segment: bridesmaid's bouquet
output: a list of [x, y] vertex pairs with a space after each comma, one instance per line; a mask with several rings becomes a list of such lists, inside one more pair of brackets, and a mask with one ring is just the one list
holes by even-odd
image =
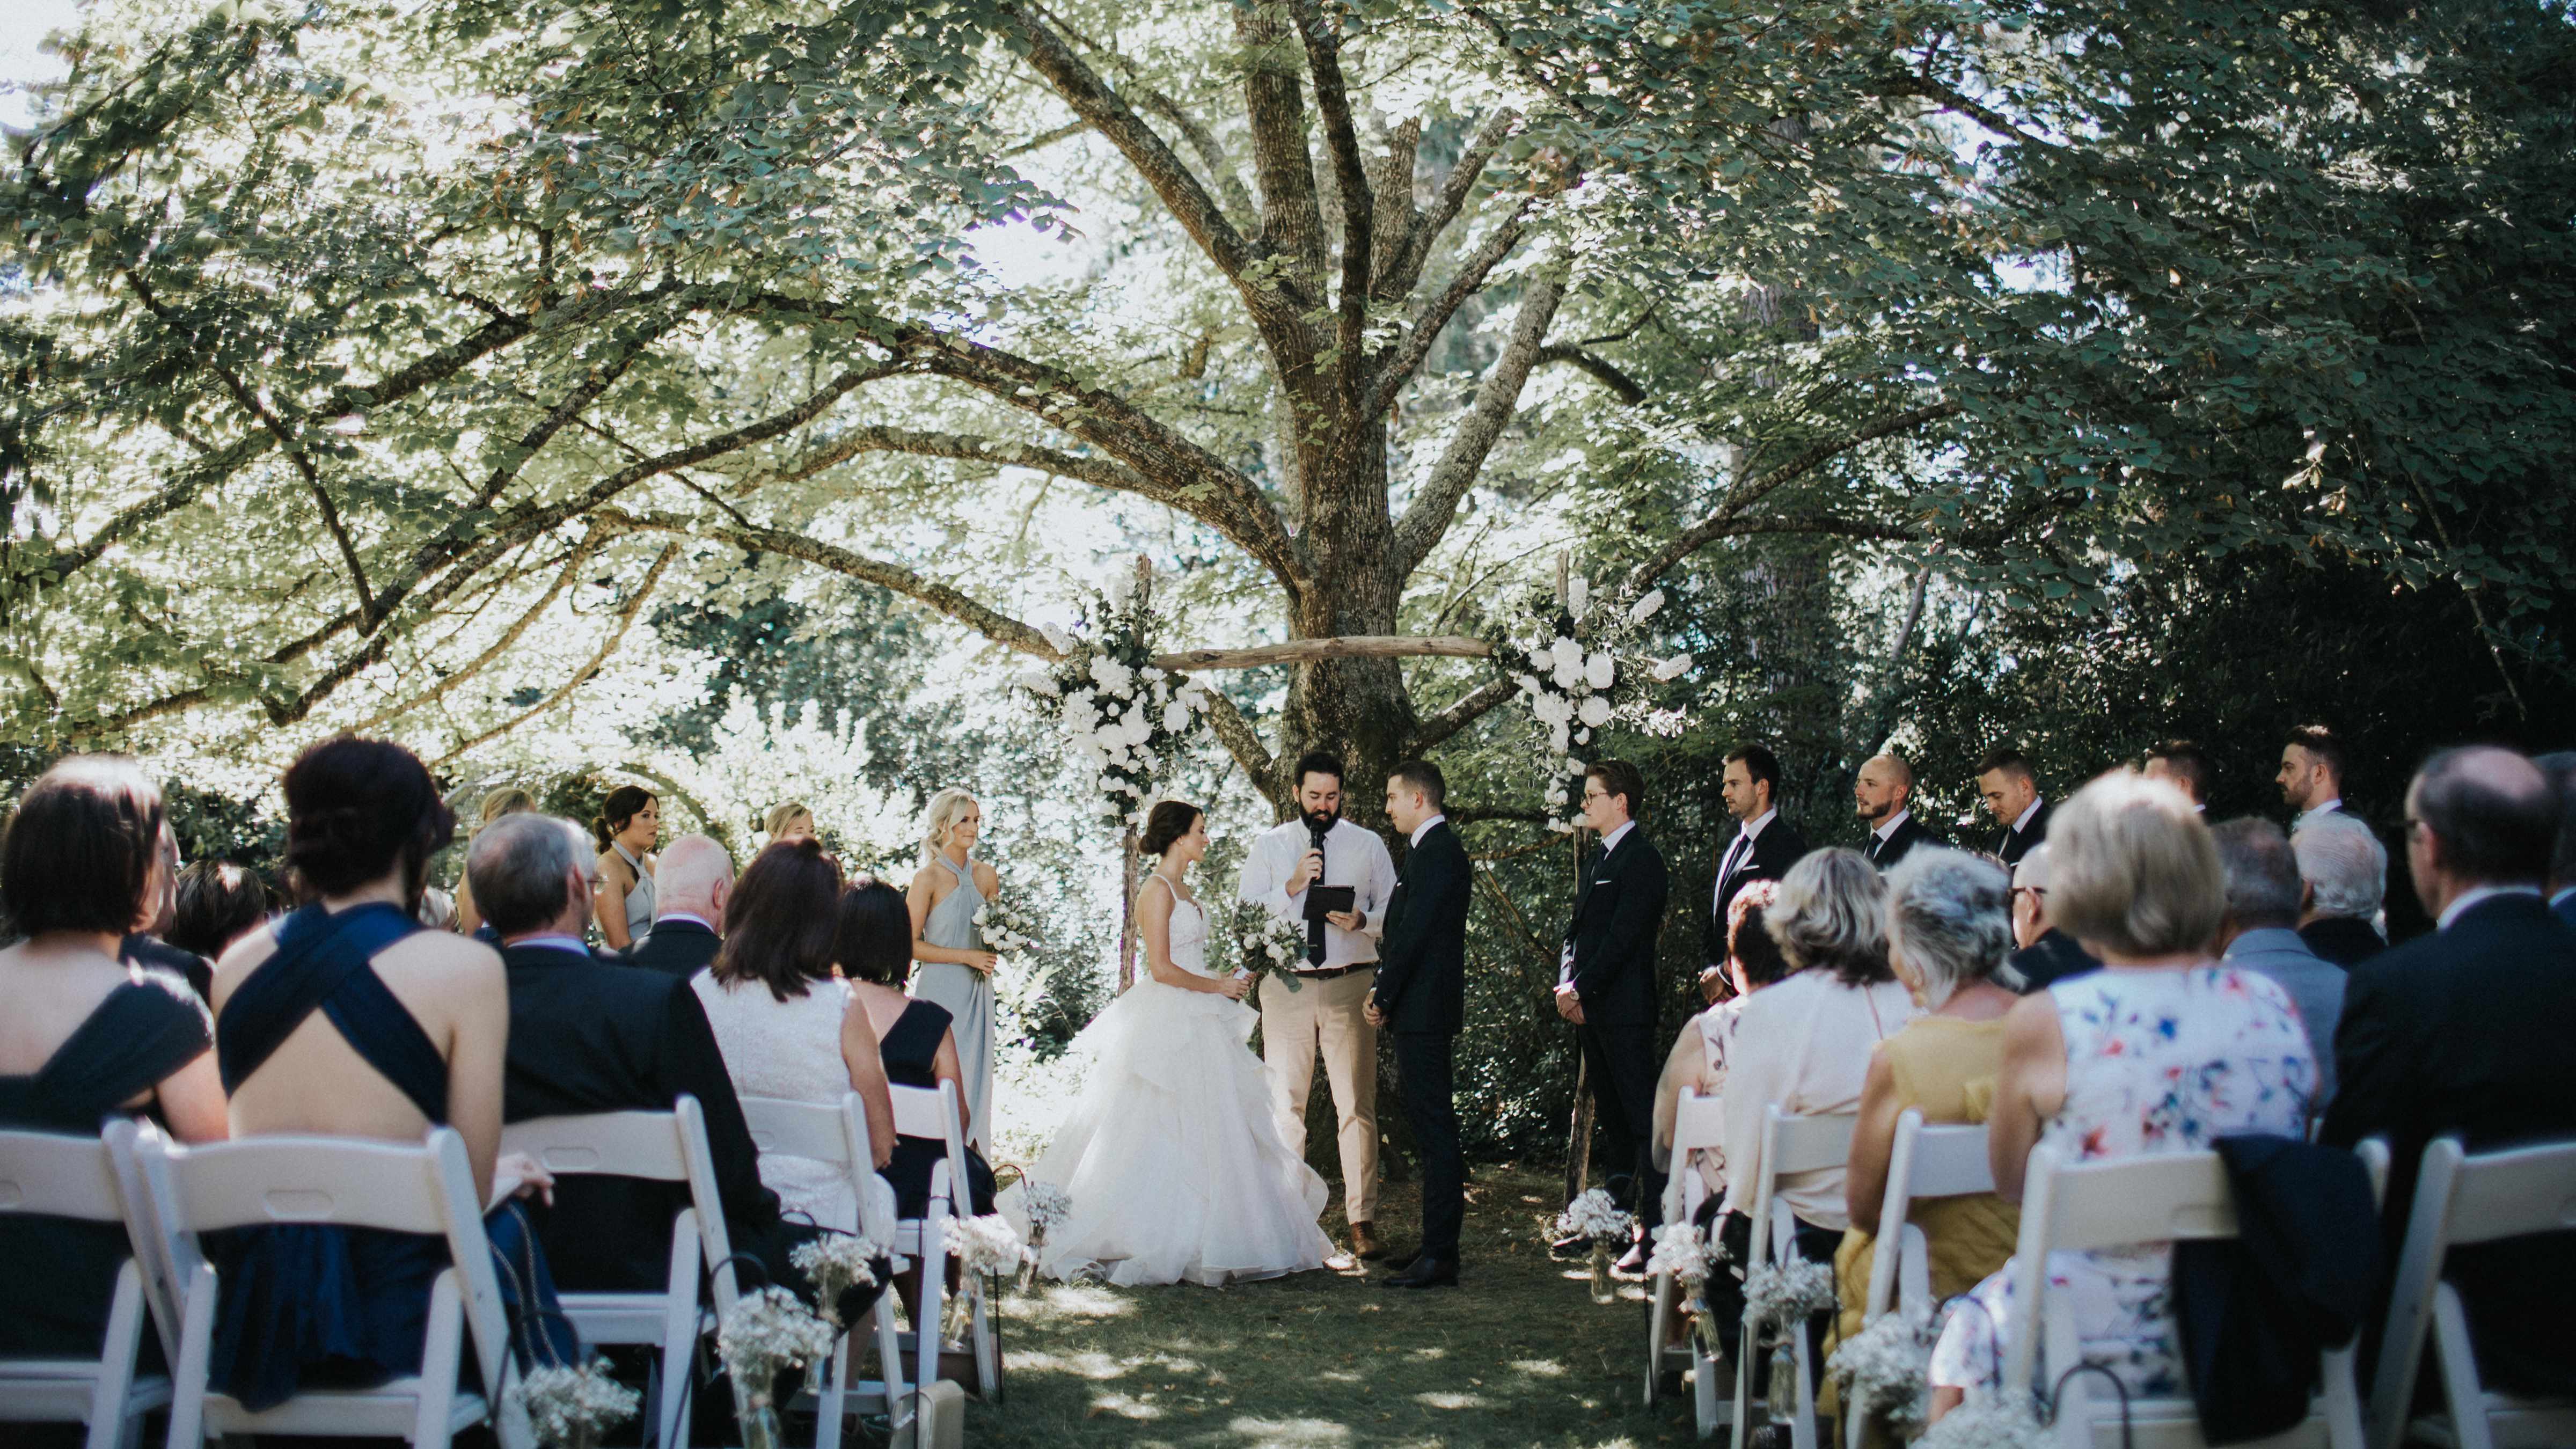
[[1237, 901], [1230, 923], [1241, 957], [1240, 974], [1256, 979], [1264, 972], [1275, 974], [1285, 989], [1294, 992], [1303, 986], [1295, 974], [1296, 965], [1308, 958], [1308, 936], [1302, 923], [1281, 918], [1260, 903]]
[[985, 903], [974, 913], [972, 920], [987, 948], [1002, 956], [1016, 956], [1038, 948], [1043, 943], [1038, 933], [1042, 925], [1011, 898], [1006, 896]]

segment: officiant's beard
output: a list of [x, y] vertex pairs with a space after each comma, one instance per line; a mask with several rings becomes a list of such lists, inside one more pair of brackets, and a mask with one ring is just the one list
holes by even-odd
[[1320, 833], [1329, 831], [1338, 819], [1337, 812], [1327, 811], [1307, 812], [1302, 818], [1310, 831]]

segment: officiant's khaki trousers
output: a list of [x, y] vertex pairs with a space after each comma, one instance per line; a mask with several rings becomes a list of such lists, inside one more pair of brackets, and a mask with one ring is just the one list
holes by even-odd
[[1305, 1153], [1307, 1112], [1317, 1055], [1323, 1058], [1338, 1122], [1337, 1138], [1344, 1182], [1347, 1221], [1374, 1222], [1378, 1192], [1377, 1029], [1366, 1021], [1363, 1010], [1374, 979], [1373, 972], [1362, 969], [1329, 981], [1303, 980], [1294, 992], [1274, 973], [1263, 975], [1259, 994], [1266, 1068], [1284, 1140], [1302, 1159]]

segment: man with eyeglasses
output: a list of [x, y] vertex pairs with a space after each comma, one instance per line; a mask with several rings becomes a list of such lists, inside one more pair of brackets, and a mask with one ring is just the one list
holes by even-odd
[[[1602, 843], [1587, 865], [1565, 943], [1554, 1005], [1575, 1028], [1595, 1109], [1595, 1123], [1613, 1195], [1638, 1216], [1643, 1229], [1619, 1268], [1634, 1273], [1645, 1262], [1645, 1242], [1658, 1218], [1663, 1183], [1651, 1157], [1655, 1081], [1663, 1060], [1653, 1041], [1659, 997], [1655, 977], [1656, 944], [1669, 893], [1669, 874], [1664, 858], [1635, 822], [1645, 792], [1641, 773], [1629, 762], [1608, 759], [1592, 766], [1585, 777], [1582, 822]], [[1589, 1240], [1567, 1239], [1554, 1245], [1559, 1256], [1579, 1256]]]
[[2054, 982], [2098, 969], [2100, 963], [2089, 955], [2076, 940], [2054, 926], [2048, 914], [2047, 899], [2050, 870], [2050, 847], [2043, 841], [2031, 847], [2014, 868], [2011, 893], [2014, 936], [2020, 947], [2009, 960], [2006, 969], [2021, 978], [2015, 988], [2025, 994], [2038, 993]]

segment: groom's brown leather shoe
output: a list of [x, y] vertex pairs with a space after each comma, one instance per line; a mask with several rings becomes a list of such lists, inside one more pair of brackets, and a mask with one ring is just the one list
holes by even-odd
[[1373, 1232], [1373, 1224], [1368, 1222], [1357, 1222], [1349, 1225], [1353, 1254], [1362, 1261], [1375, 1261], [1384, 1257], [1387, 1250]]

